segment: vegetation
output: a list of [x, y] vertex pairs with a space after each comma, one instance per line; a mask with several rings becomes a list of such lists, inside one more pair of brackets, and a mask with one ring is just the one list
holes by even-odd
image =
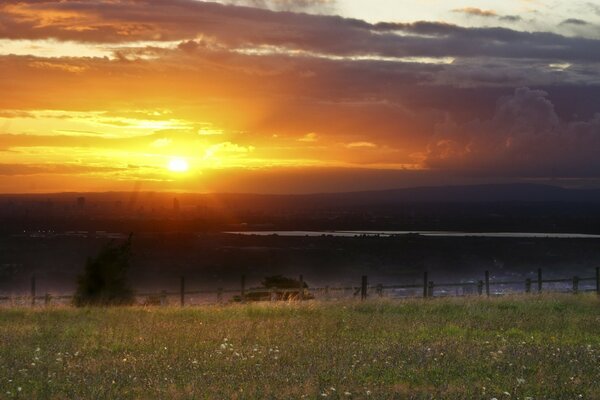
[[477, 298], [395, 301], [278, 303], [179, 308], [157, 307], [0, 309], [0, 398], [45, 399], [87, 398], [104, 399], [222, 399], [289, 398], [378, 399], [595, 399], [600, 390], [600, 300], [594, 295], [534, 295], [527, 297], [481, 299]]
[[88, 258], [83, 275], [78, 278], [78, 283], [77, 290], [74, 297], [74, 304], [77, 306], [103, 305], [129, 305], [134, 303], [134, 294], [128, 281], [127, 275], [129, 268], [129, 261], [131, 254], [131, 235], [126, 242], [120, 245], [116, 244], [112, 241], [103, 248], [98, 256], [94, 259]]
[[[296, 279], [291, 278], [280, 275], [270, 276], [265, 278], [261, 283], [263, 287], [267, 288], [290, 289], [295, 289], [297, 290], [300, 286], [300, 281]], [[302, 288], [308, 288], [307, 282], [302, 282]]]

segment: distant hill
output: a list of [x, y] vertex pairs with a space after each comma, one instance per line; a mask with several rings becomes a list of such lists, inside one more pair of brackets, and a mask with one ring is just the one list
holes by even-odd
[[289, 208], [355, 207], [383, 205], [388, 206], [403, 203], [484, 203], [518, 202], [522, 203], [537, 202], [600, 203], [600, 189], [568, 189], [549, 185], [518, 183], [516, 184], [489, 184], [479, 185], [419, 187], [372, 191], [352, 192], [279, 195], [238, 193], [218, 193], [210, 194], [159, 192], [142, 192], [138, 193], [118, 192], [83, 193], [27, 194], [0, 194], [0, 202], [15, 201], [36, 201], [74, 202], [80, 196], [85, 197], [89, 203], [119, 202], [125, 205], [150, 203], [171, 206], [175, 197], [181, 205], [191, 204], [196, 205], [200, 204], [222, 208]]

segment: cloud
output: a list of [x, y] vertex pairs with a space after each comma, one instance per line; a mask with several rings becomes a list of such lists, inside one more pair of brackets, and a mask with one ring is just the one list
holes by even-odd
[[573, 18], [568, 18], [570, 19], [563, 20], [561, 23], [561, 25], [569, 25], [584, 26], [589, 24], [587, 21], [579, 19]]
[[[124, 0], [91, 2], [79, 0], [61, 1], [30, 1], [6, 1], [0, 8], [0, 37], [8, 39], [53, 39], [92, 43], [130, 44], [137, 41], [188, 42], [183, 45], [191, 49], [195, 44], [188, 41], [202, 38], [202, 43], [230, 50], [260, 51], [271, 50], [292, 54], [356, 57], [485, 57], [578, 60], [600, 61], [600, 40], [570, 37], [545, 32], [523, 32], [502, 28], [467, 28], [440, 22], [389, 23], [370, 23], [362, 20], [326, 15], [314, 15], [290, 12], [275, 12], [271, 10], [188, 0]], [[481, 11], [485, 16], [491, 11]]]
[[12, 164], [0, 163], [0, 176], [20, 176], [46, 174], [68, 174], [66, 175], [78, 174], [82, 175], [96, 173], [111, 173], [124, 171], [129, 168], [110, 167], [66, 164]]
[[363, 141], [359, 141], [361, 142], [353, 142], [346, 144], [346, 147], [349, 148], [375, 148], [378, 146], [377, 145], [371, 142]]
[[308, 133], [297, 140], [300, 142], [311, 143], [318, 141], [318, 136], [316, 133], [312, 132], [310, 133]]
[[226, 4], [242, 5], [279, 11], [309, 12], [323, 12], [321, 13], [332, 12], [335, 8], [336, 0], [226, 0]]
[[517, 22], [522, 21], [522, 17], [514, 15], [506, 15], [505, 16], [501, 16], [498, 18], [502, 21], [509, 22]]
[[429, 168], [461, 171], [476, 175], [528, 177], [600, 177], [600, 159], [596, 156], [600, 150], [600, 113], [586, 121], [575, 120], [565, 121], [560, 119], [546, 92], [527, 88], [520, 88], [515, 91], [513, 95], [499, 100], [493, 117], [488, 120], [475, 120], [462, 124], [450, 121], [440, 124], [425, 156], [425, 163]]
[[483, 10], [479, 8], [471, 7], [465, 7], [467, 8], [463, 8], [452, 10], [457, 13], [462, 13], [470, 16], [485, 17], [497, 17], [498, 15], [495, 11], [491, 10]]

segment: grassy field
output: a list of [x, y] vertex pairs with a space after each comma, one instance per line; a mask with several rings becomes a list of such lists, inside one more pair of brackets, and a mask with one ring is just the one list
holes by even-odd
[[331, 303], [233, 305], [220, 307], [185, 308], [45, 309], [0, 309], [0, 398], [43, 399], [280, 399], [316, 398], [429, 399], [600, 399], [600, 300], [594, 295], [557, 295], [489, 299], [449, 299]]

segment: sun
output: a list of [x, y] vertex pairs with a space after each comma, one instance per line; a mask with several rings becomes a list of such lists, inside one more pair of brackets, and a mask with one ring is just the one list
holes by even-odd
[[185, 172], [189, 170], [189, 165], [188, 161], [184, 158], [178, 157], [174, 157], [169, 160], [167, 167], [170, 171], [180, 173]]

